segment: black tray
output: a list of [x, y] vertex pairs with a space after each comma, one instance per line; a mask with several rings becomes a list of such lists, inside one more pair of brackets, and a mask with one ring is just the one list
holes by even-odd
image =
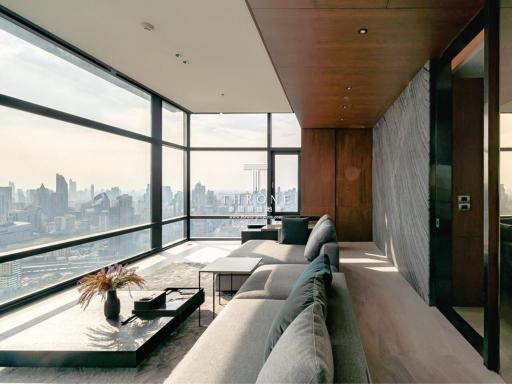
[[150, 317], [172, 317], [178, 315], [192, 306], [197, 307], [204, 302], [204, 292], [203, 288], [167, 288], [164, 290], [166, 293], [166, 300], [165, 304], [157, 308], [144, 310], [137, 310], [133, 309], [132, 312], [136, 316], [145, 318]]

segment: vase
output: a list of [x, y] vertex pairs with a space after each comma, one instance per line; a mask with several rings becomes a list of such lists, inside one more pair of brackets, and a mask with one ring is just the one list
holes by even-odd
[[113, 319], [118, 317], [120, 312], [120, 301], [118, 297], [117, 296], [117, 291], [115, 290], [109, 290], [107, 294], [107, 297], [104, 303], [104, 314], [107, 319]]

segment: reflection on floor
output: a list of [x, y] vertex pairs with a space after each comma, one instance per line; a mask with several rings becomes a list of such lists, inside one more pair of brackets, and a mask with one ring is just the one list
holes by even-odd
[[484, 333], [484, 307], [454, 307], [453, 309], [476, 331], [483, 337]]
[[[501, 365], [500, 374], [508, 381], [512, 380], [512, 324], [506, 321], [502, 315], [500, 323], [500, 357]], [[458, 307], [453, 309], [455, 309], [476, 331], [483, 335], [484, 321], [483, 308], [479, 307]]]
[[504, 382], [498, 375], [487, 370], [483, 364], [482, 358], [437, 309], [429, 306], [421, 299], [392, 264], [386, 258], [373, 243], [342, 243], [342, 267], [346, 274], [348, 286], [353, 300], [360, 330], [373, 381], [383, 383], [395, 382], [466, 383], [489, 383]]

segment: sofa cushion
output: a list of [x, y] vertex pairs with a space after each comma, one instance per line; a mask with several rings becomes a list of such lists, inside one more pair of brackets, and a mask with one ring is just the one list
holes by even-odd
[[309, 237], [305, 247], [304, 256], [306, 260], [311, 261], [319, 255], [321, 247], [326, 243], [333, 242], [337, 242], [336, 234], [336, 230], [333, 221], [329, 218], [318, 222], [313, 229]]
[[323, 316], [323, 310], [320, 303], [314, 303], [301, 312], [290, 324], [277, 343], [266, 361], [259, 374], [256, 383], [332, 383], [334, 369], [332, 352], [329, 334]]
[[306, 308], [315, 302], [318, 302], [324, 310], [324, 318], [326, 314], [327, 301], [323, 276], [318, 274], [292, 290], [279, 311], [276, 316], [270, 327], [268, 335], [266, 340], [264, 352], [264, 359], [268, 358], [272, 350], [285, 330], [297, 316]]
[[349, 291], [348, 290], [344, 274], [342, 273], [334, 273], [333, 276], [332, 288], [328, 294], [327, 321], [326, 321], [331, 340], [334, 363], [334, 383], [370, 383], [370, 378], [366, 358], [361, 341]]
[[308, 227], [309, 217], [302, 218], [298, 217], [283, 217], [282, 222], [281, 236], [280, 243], [285, 244], [298, 244], [305, 245], [307, 241], [308, 237]]
[[329, 257], [327, 255], [323, 255], [316, 258], [307, 266], [303, 272], [297, 279], [293, 284], [291, 290], [292, 290], [301, 285], [312, 278], [317, 274], [323, 277], [325, 286], [327, 291], [330, 289], [332, 281], [332, 274]]
[[270, 240], [249, 240], [238, 248], [230, 253], [228, 257], [262, 257], [262, 264], [307, 264], [308, 262], [304, 258], [305, 245], [287, 244], [281, 244], [276, 241]]
[[242, 286], [235, 297], [237, 299], [267, 299], [284, 300], [289, 296], [292, 286], [296, 280], [303, 272], [307, 266], [306, 264], [272, 264], [260, 266], [253, 273]]
[[254, 383], [263, 365], [263, 351], [268, 330], [276, 314], [285, 302], [281, 300], [231, 300], [201, 336], [173, 371], [166, 383], [178, 384], [193, 383]]

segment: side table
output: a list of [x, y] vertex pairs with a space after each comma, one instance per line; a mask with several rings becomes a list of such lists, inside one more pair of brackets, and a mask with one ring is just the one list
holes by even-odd
[[[262, 259], [263, 258], [241, 257], [222, 257], [208, 264], [198, 272], [199, 290], [201, 287], [201, 274], [206, 273], [212, 273], [212, 289], [213, 311], [212, 318], [215, 318], [215, 275], [220, 279], [221, 274], [229, 274], [232, 282], [232, 276], [239, 274], [251, 275], [258, 266]], [[201, 309], [199, 306], [199, 326], [201, 319]], [[218, 293], [219, 297], [219, 305], [220, 303], [220, 289]]]

